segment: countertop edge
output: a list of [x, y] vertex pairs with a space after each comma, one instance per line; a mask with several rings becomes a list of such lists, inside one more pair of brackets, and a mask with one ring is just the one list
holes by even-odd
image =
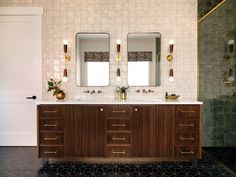
[[121, 105], [134, 105], [138, 104], [145, 105], [203, 105], [203, 102], [199, 101], [190, 101], [182, 100], [180, 101], [164, 100], [162, 101], [126, 101], [44, 101], [36, 102], [36, 105], [46, 105], [50, 104], [61, 105], [79, 105], [83, 104], [90, 105], [105, 105], [109, 104], [110, 105], [114, 104]]

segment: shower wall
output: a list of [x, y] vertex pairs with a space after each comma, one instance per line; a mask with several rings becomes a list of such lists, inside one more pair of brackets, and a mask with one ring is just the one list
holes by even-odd
[[[198, 41], [199, 55], [199, 95], [198, 99], [204, 102], [203, 115], [203, 146], [236, 146], [236, 96], [234, 96], [234, 92], [236, 92], [236, 88], [235, 84], [227, 86], [223, 84], [223, 81], [229, 74], [230, 67], [234, 76], [236, 75], [236, 48], [234, 44], [234, 51], [229, 53], [228, 46], [228, 41], [233, 38], [236, 42], [236, 0], [227, 0], [223, 5], [210, 15], [200, 22], [198, 27], [199, 29]], [[201, 6], [201, 10], [205, 8]]]

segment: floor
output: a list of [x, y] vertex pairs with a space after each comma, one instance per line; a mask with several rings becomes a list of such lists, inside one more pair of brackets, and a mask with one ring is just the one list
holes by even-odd
[[208, 152], [207, 153], [217, 160], [221, 162], [227, 166], [229, 168], [236, 173], [236, 147], [229, 147], [227, 148], [223, 147], [204, 147], [204, 150]]
[[204, 150], [203, 159], [193, 162], [158, 162], [148, 163], [120, 164], [116, 163], [112, 164], [97, 164], [74, 162], [51, 162], [48, 164], [42, 164], [42, 160], [38, 160], [36, 157], [36, 148], [32, 147], [0, 147], [0, 177], [235, 177], [236, 175], [231, 171], [223, 164], [210, 155]]

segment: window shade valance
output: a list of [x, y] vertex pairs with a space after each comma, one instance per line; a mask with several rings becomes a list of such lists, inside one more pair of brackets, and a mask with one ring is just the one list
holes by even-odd
[[109, 52], [84, 52], [84, 61], [87, 62], [109, 62]]
[[151, 63], [152, 59], [152, 51], [134, 51], [132, 52], [128, 52], [128, 61], [150, 61]]

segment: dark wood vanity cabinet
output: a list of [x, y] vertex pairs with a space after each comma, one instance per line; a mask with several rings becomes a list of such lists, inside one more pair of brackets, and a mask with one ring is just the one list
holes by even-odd
[[175, 112], [174, 123], [175, 121], [174, 131], [175, 137], [174, 135], [175, 141], [175, 157], [178, 158], [192, 158], [196, 157], [201, 158], [201, 107], [199, 106], [176, 106], [175, 108]]
[[64, 146], [64, 157], [103, 157], [104, 155], [105, 142], [104, 141], [105, 133], [104, 129], [105, 129], [105, 116], [104, 112], [105, 110], [103, 106], [87, 105], [63, 105], [64, 115], [64, 121], [65, 119], [64, 130], [65, 137]]
[[43, 104], [38, 106], [38, 150], [40, 158], [66, 158], [89, 157], [124, 157], [174, 159], [184, 159], [201, 158], [201, 105], [111, 105], [61, 105], [47, 105]]
[[174, 140], [173, 135], [173, 124], [174, 106], [167, 106], [145, 105], [138, 105], [133, 107], [133, 148], [133, 156], [136, 157], [173, 157], [174, 148], [173, 145]]

